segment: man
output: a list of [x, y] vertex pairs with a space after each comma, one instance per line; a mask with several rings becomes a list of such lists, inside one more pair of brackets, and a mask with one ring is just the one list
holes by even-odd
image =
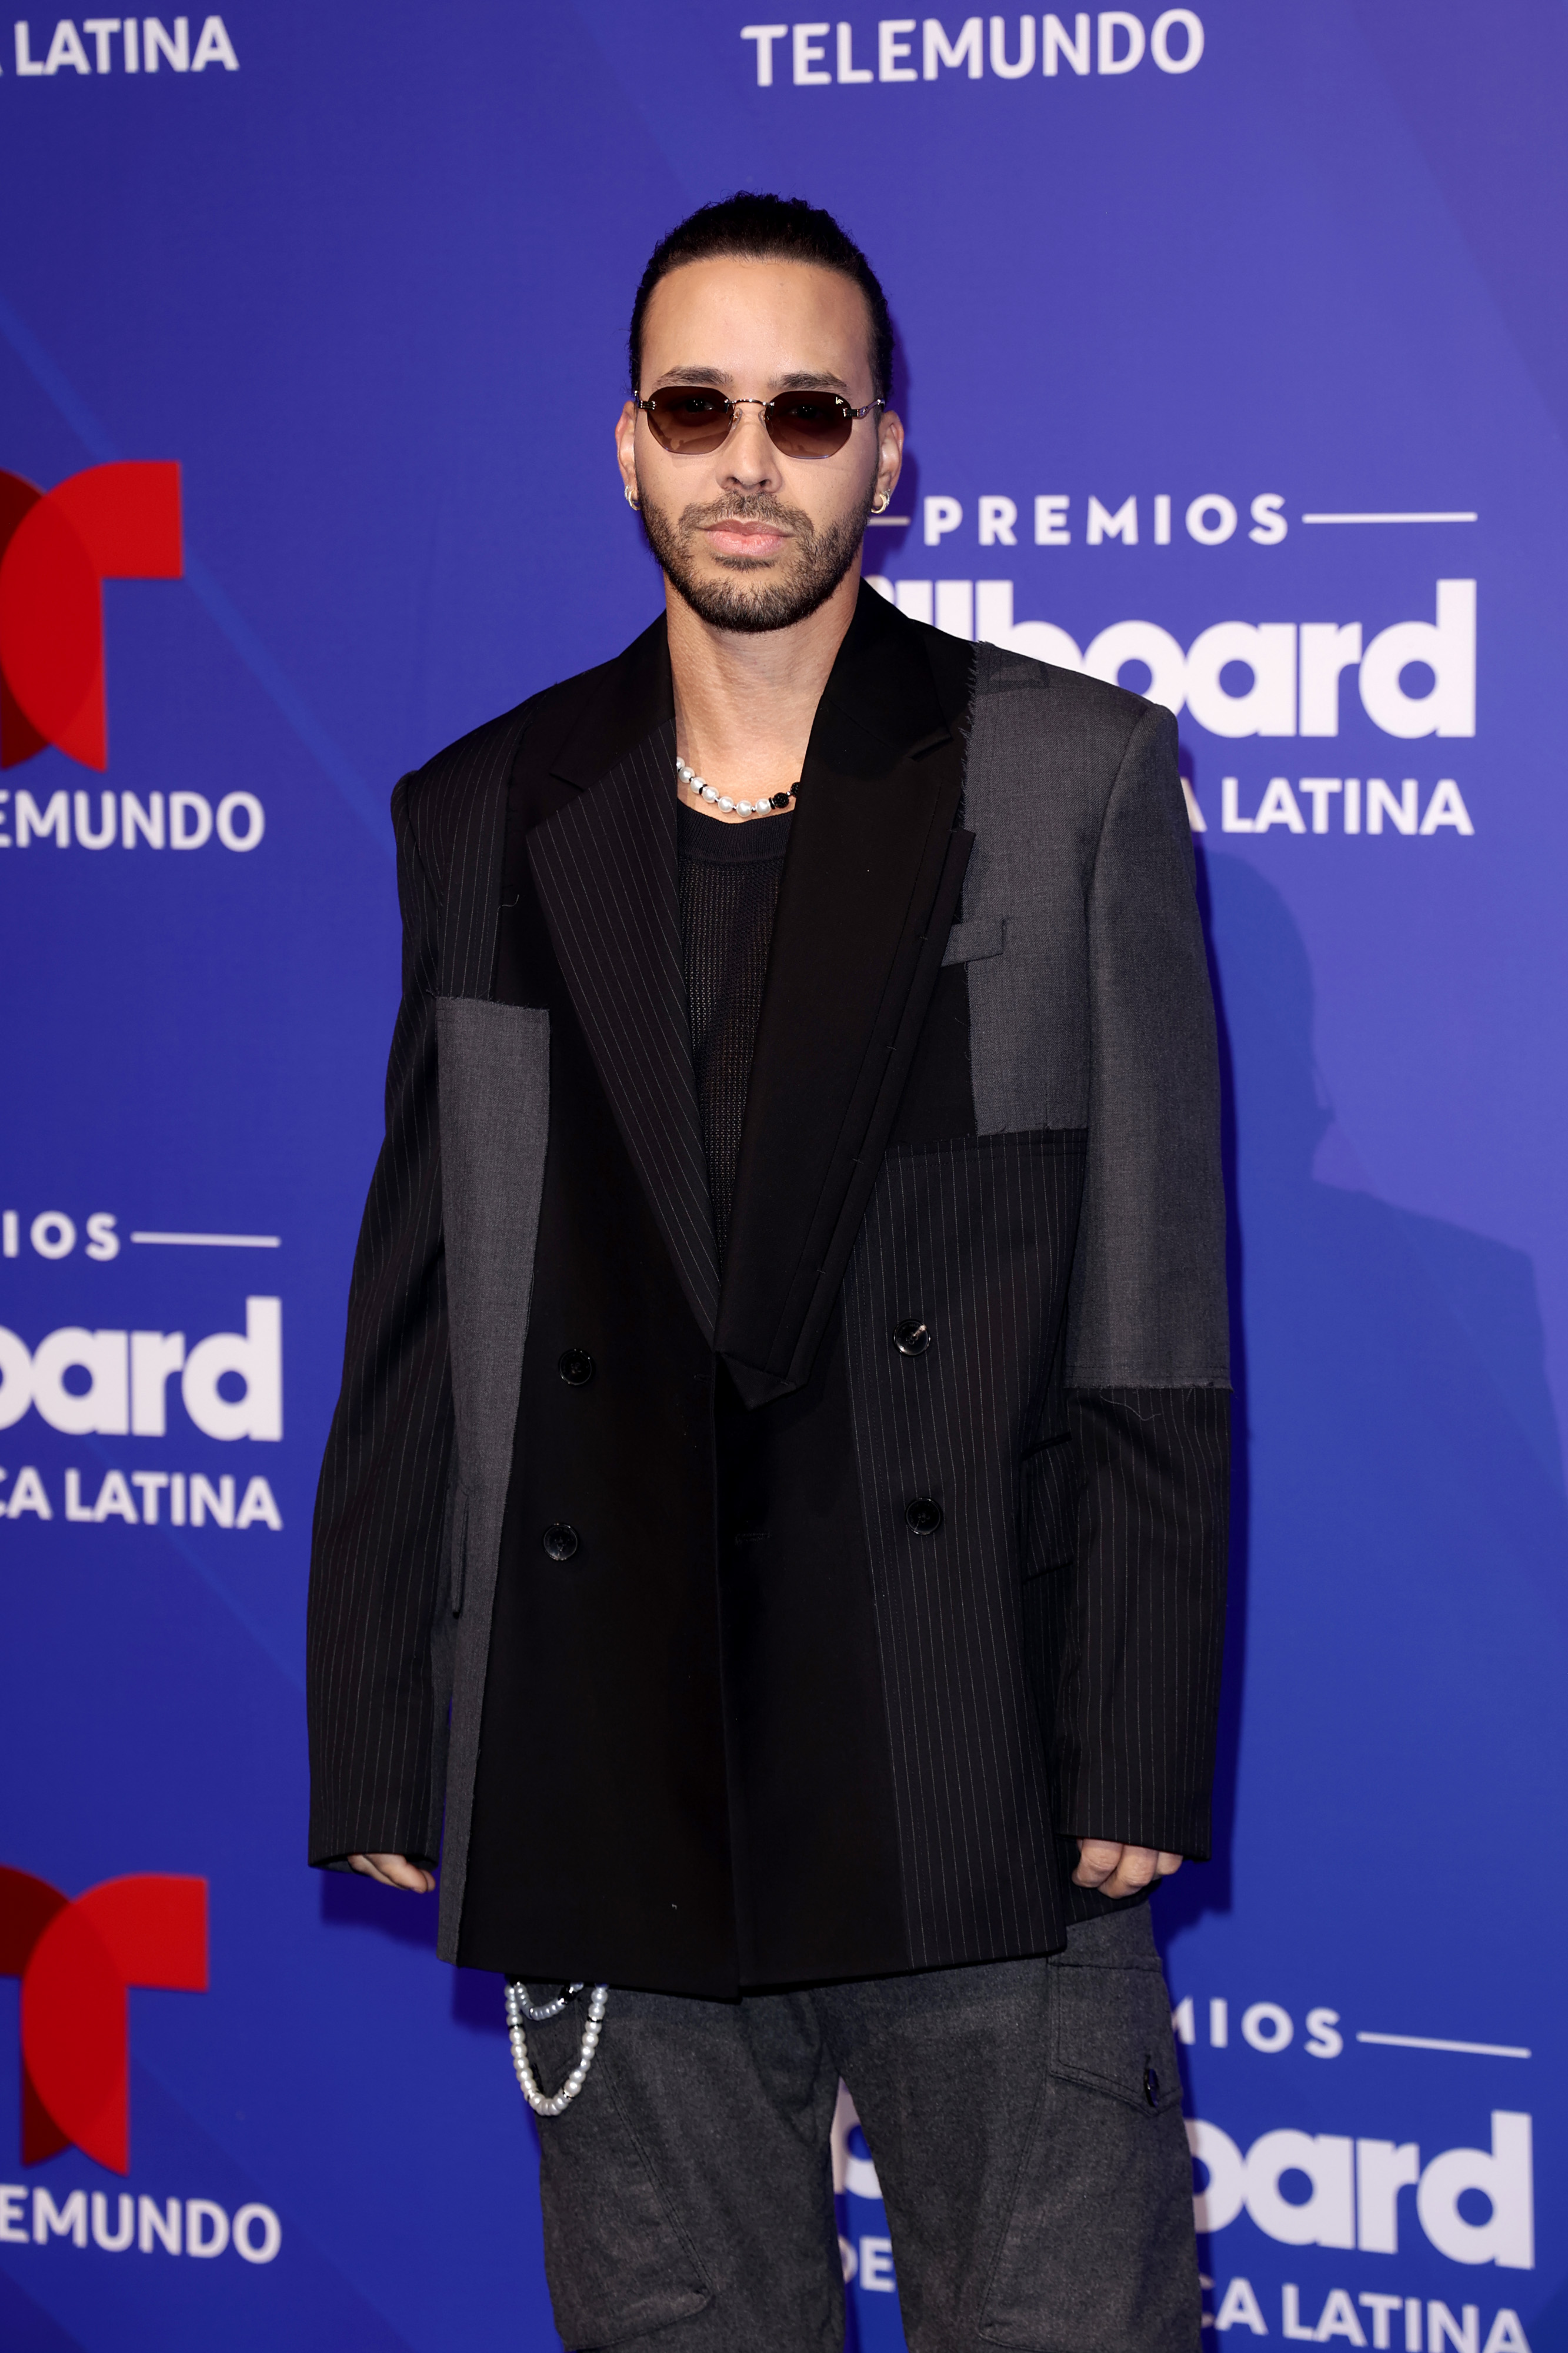
[[343, 1388], [321, 1478], [311, 1602], [312, 1860], [426, 1890], [441, 1854], [441, 1952], [526, 1985], [515, 2046], [537, 2074], [547, 2274], [566, 2344], [748, 2353], [837, 2346], [843, 2321], [826, 2151], [839, 2074], [858, 2104], [886, 2197], [910, 2347], [1188, 2353], [1200, 2343], [1190, 2180], [1165, 1991], [1142, 1899], [1155, 1880], [1205, 1852], [1226, 1554], [1227, 1374], [1215, 1043], [1172, 718], [1134, 695], [915, 625], [860, 582], [861, 533], [900, 477], [888, 308], [864, 258], [826, 214], [747, 195], [699, 212], [657, 248], [636, 300], [619, 470], [666, 578], [666, 615], [613, 662], [544, 692], [440, 754], [394, 795], [406, 949], [382, 1151], [354, 1270]]

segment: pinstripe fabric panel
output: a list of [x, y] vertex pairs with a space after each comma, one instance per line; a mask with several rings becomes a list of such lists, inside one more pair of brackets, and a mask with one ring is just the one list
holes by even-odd
[[465, 739], [442, 759], [441, 797], [446, 823], [441, 827], [442, 866], [434, 877], [445, 907], [439, 992], [446, 997], [488, 997], [492, 986], [504, 843], [507, 789], [515, 756], [526, 728], [531, 702]]
[[363, 1216], [351, 1288], [342, 1387], [325, 1451], [315, 1508], [308, 1634], [308, 1691], [311, 1749], [310, 1859], [326, 1862], [357, 1851], [402, 1852], [433, 1864], [439, 1848], [441, 1791], [435, 1769], [439, 1732], [428, 1642], [440, 1560], [452, 1428], [437, 1108], [435, 998], [438, 913], [407, 817], [408, 782], [393, 796], [405, 936], [404, 994], [392, 1044], [386, 1087], [386, 1129]]
[[593, 787], [535, 828], [529, 838], [531, 865], [558, 957], [610, 1103], [700, 1326], [711, 1343], [719, 1297], [719, 1268], [694, 1076], [677, 899], [673, 722], [667, 722]]
[[1228, 1501], [1228, 1392], [1196, 1388], [1070, 1393], [1068, 1411], [1086, 1479], [1075, 1563], [1035, 1577], [1025, 1590], [1031, 1665], [1051, 1721], [1052, 1773], [1058, 1828], [1077, 1835], [1113, 1838], [1202, 1859], [1209, 1853], [1209, 1810], [1224, 1630]]
[[[845, 1320], [859, 1479], [875, 1589], [912, 1967], [1042, 1950], [1062, 1940], [1042, 1750], [1024, 1664], [1019, 1601], [1018, 1462], [1040, 1417], [1064, 1305], [1082, 1180], [1082, 1136], [1063, 1132], [1006, 1135], [889, 1153], [869, 1208], [846, 1284]], [[925, 1320], [934, 1337], [924, 1356], [905, 1358], [889, 1344], [893, 1326], [909, 1315]], [[933, 1537], [915, 1536], [904, 1519], [908, 1502], [928, 1495], [942, 1504], [945, 1524]]]

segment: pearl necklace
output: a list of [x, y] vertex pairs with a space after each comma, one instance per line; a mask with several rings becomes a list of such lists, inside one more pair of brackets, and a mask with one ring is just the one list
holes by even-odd
[[568, 1987], [555, 2000], [536, 2006], [531, 2002], [522, 1981], [508, 1981], [505, 1989], [505, 2007], [513, 2065], [521, 2090], [536, 2116], [559, 2116], [583, 2087], [596, 2052], [607, 2004], [608, 1985], [597, 1985], [592, 1990], [577, 2062], [555, 2095], [543, 2095], [533, 2073], [527, 2050], [524, 2021], [541, 2023], [561, 2014], [569, 2000], [584, 1989], [581, 1982]]
[[677, 754], [675, 765], [679, 780], [699, 797], [727, 814], [737, 813], [745, 817], [786, 811], [798, 790], [798, 782], [784, 791], [754, 800], [736, 800], [716, 792]]

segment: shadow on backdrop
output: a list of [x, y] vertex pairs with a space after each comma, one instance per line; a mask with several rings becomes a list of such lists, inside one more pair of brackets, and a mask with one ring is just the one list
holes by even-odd
[[[1303, 941], [1280, 893], [1247, 861], [1199, 845], [1200, 898], [1215, 987], [1222, 1063], [1235, 1387], [1231, 1589], [1215, 1808], [1215, 1862], [1186, 1870], [1159, 1894], [1155, 1913], [1163, 1944], [1206, 1913], [1231, 1910], [1237, 1765], [1249, 1698], [1266, 1708], [1270, 1776], [1295, 1734], [1330, 1820], [1357, 1810], [1416, 1838], [1471, 1762], [1483, 1789], [1506, 1778], [1494, 1733], [1475, 1698], [1468, 1721], [1455, 1671], [1481, 1651], [1526, 1641], [1530, 1616], [1563, 1612], [1568, 1540], [1561, 1444], [1547, 1382], [1532, 1265], [1524, 1252], [1314, 1176], [1314, 1160], [1349, 1162], [1314, 1062], [1312, 974]], [[1280, 1789], [1287, 1815], [1301, 1829], [1300, 1803]], [[1248, 1653], [1260, 1613], [1268, 1649]], [[1502, 1599], [1505, 1580], [1515, 1588], [1524, 1613]]]

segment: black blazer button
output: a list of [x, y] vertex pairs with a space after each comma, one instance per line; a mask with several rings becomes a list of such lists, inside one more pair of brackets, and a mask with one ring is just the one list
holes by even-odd
[[552, 1524], [543, 1530], [542, 1539], [543, 1550], [553, 1562], [563, 1563], [573, 1559], [579, 1548], [579, 1538], [576, 1531], [571, 1525], [563, 1522]]
[[1158, 2075], [1152, 2065], [1146, 2065], [1143, 2079], [1144, 2096], [1150, 2108], [1158, 2108], [1160, 2087]]
[[596, 1369], [595, 1360], [589, 1353], [581, 1349], [568, 1348], [558, 1358], [558, 1376], [566, 1386], [582, 1388], [593, 1380]]
[[932, 1535], [942, 1527], [944, 1515], [940, 1504], [931, 1497], [912, 1499], [906, 1506], [905, 1518], [910, 1531], [920, 1537]]
[[920, 1356], [930, 1347], [931, 1336], [930, 1328], [921, 1319], [908, 1318], [900, 1322], [895, 1327], [892, 1335], [893, 1344], [900, 1353], [907, 1357]]

